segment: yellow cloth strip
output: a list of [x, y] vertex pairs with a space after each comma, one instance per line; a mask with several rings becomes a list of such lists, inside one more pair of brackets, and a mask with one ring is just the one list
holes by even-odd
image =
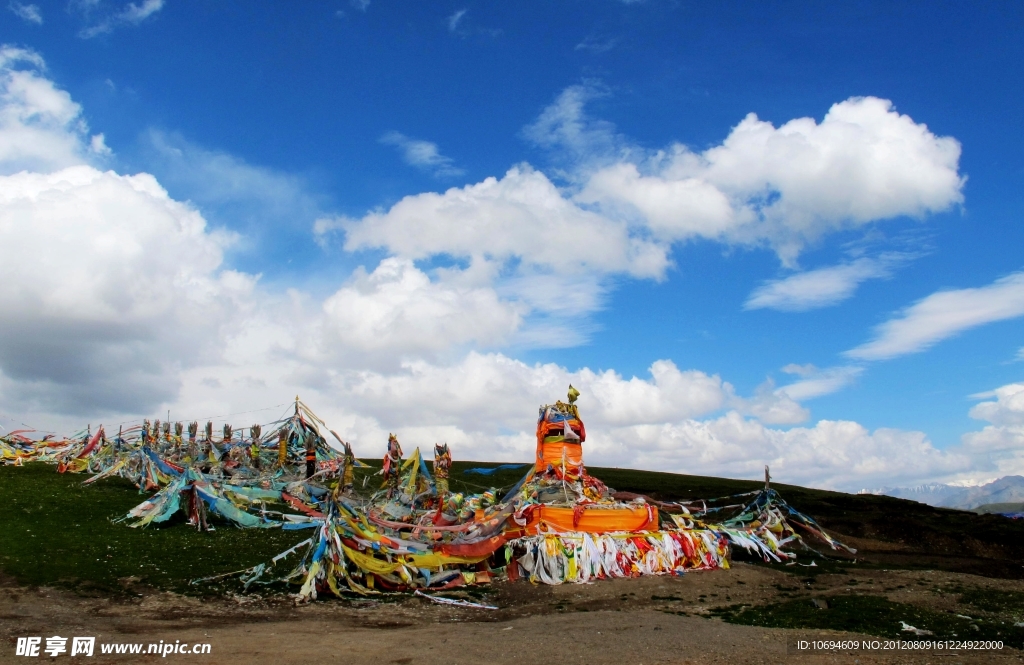
[[343, 545], [345, 556], [361, 569], [378, 574], [390, 574], [400, 570], [407, 564], [420, 568], [437, 569], [444, 565], [476, 564], [486, 559], [489, 555], [471, 557], [446, 555], [434, 553], [426, 554], [406, 555], [404, 561], [399, 560], [389, 563]]
[[390, 563], [375, 558], [352, 549], [342, 544], [346, 557], [363, 570], [378, 574], [391, 574], [401, 567], [403, 563], [397, 562]]
[[475, 564], [486, 559], [490, 555], [472, 557], [458, 556], [454, 556], [432, 553], [431, 554], [413, 555], [408, 555], [407, 560], [413, 565], [419, 568], [439, 568], [444, 565], [467, 564]]

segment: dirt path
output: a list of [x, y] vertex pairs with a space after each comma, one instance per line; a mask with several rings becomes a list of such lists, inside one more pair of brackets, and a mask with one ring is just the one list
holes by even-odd
[[[95, 636], [98, 643], [175, 641], [211, 644], [210, 655], [168, 655], [167, 662], [298, 664], [321, 662], [389, 664], [621, 663], [629, 665], [699, 663], [1024, 663], [1024, 653], [1014, 650], [959, 655], [899, 654], [787, 654], [787, 644], [799, 638], [857, 638], [853, 634], [828, 631], [796, 631], [734, 625], [703, 616], [711, 607], [745, 603], [757, 604], [794, 597], [827, 597], [853, 589], [943, 611], [957, 609], [951, 596], [934, 591], [944, 586], [1024, 590], [1024, 583], [939, 572], [867, 571], [841, 575], [820, 575], [810, 586], [800, 577], [772, 569], [741, 564], [728, 571], [689, 574], [683, 577], [603, 581], [588, 585], [532, 586], [526, 583], [495, 585], [484, 601], [501, 607], [496, 611], [443, 607], [415, 597], [393, 602], [320, 602], [296, 608], [284, 599], [267, 600], [254, 596], [208, 602], [159, 592], [131, 599], [85, 598], [54, 589], [27, 589], [10, 585], [0, 587], [0, 662], [34, 662], [14, 655], [17, 636]], [[92, 658], [42, 657], [53, 662], [110, 663], [157, 662], [160, 656], [97, 655]]]

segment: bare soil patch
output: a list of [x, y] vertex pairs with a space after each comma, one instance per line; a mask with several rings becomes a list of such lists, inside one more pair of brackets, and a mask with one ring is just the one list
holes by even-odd
[[[440, 606], [418, 597], [341, 601], [331, 599], [296, 607], [287, 596], [246, 595], [220, 599], [202, 599], [137, 588], [137, 594], [87, 597], [51, 587], [27, 588], [6, 579], [0, 589], [0, 662], [28, 662], [13, 655], [17, 636], [95, 635], [98, 642], [208, 642], [213, 646], [211, 655], [170, 655], [171, 660], [210, 663], [421, 663], [425, 665], [468, 663], [775, 663], [791, 661], [814, 663], [1004, 663], [1024, 661], [1022, 652], [1006, 647], [1002, 651], [939, 656], [919, 653], [848, 653], [801, 655], [787, 653], [787, 643], [799, 638], [854, 638], [853, 634], [827, 630], [796, 630], [729, 624], [712, 615], [725, 607], [817, 598], [827, 600], [846, 594], [874, 595], [936, 611], [970, 616], [984, 611], [961, 598], [977, 601], [989, 592], [1024, 592], [1024, 582], [939, 571], [869, 570], [806, 576], [775, 568], [738, 563], [729, 571], [693, 572], [683, 576], [600, 581], [586, 585], [536, 586], [521, 582], [450, 594], [499, 606], [497, 611]], [[159, 656], [97, 655], [91, 658], [58, 657], [63, 661], [105, 663], [155, 662]]]

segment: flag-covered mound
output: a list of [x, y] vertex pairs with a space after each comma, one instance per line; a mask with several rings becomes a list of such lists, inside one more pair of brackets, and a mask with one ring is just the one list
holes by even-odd
[[806, 546], [796, 527], [835, 549], [845, 547], [825, 534], [812, 519], [790, 508], [767, 483], [764, 490], [738, 496], [684, 503], [662, 503], [641, 495], [617, 492], [587, 473], [582, 454], [587, 435], [575, 403], [579, 393], [570, 386], [569, 399], [539, 409], [536, 459], [519, 482], [501, 492], [495, 487], [472, 495], [449, 491], [450, 451], [446, 444], [434, 445], [432, 464], [416, 449], [406, 458], [397, 435], [390, 435], [379, 471], [357, 460], [351, 447], [296, 398], [294, 409], [278, 421], [237, 432], [226, 423], [216, 437], [212, 421], [200, 432], [198, 423], [145, 422], [109, 438], [102, 426], [94, 433], [88, 429], [64, 440], [32, 439], [25, 430], [0, 438], [3, 464], [48, 461], [62, 472], [93, 473], [86, 483], [114, 475], [128, 479], [150, 496], [121, 519], [130, 527], [145, 527], [165, 522], [181, 512], [189, 523], [202, 531], [227, 522], [241, 528], [309, 530], [313, 533], [270, 561], [222, 576], [239, 575], [246, 586], [284, 581], [296, 584], [301, 601], [323, 594], [367, 594], [436, 589], [489, 582], [497, 578], [554, 584], [728, 567], [730, 548], [738, 546], [773, 561], [794, 559], [796, 547]]

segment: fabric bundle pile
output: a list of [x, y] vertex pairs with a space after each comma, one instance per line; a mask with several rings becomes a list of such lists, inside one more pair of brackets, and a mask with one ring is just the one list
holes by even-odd
[[[0, 439], [3, 464], [19, 465], [31, 460], [55, 464], [61, 472], [93, 473], [86, 483], [113, 476], [126, 478], [151, 495], [121, 519], [134, 528], [164, 523], [180, 512], [196, 529], [209, 530], [217, 520], [242, 528], [314, 529], [314, 534], [267, 562], [236, 573], [246, 585], [287, 582], [297, 586], [297, 600], [310, 601], [325, 593], [337, 595], [436, 590], [503, 579], [549, 584], [584, 583], [597, 579], [672, 574], [729, 567], [730, 547], [738, 546], [772, 561], [792, 560], [794, 546], [805, 544], [793, 524], [835, 549], [849, 549], [828, 536], [812, 519], [789, 507], [773, 489], [687, 504], [659, 502], [640, 495], [616, 492], [588, 473], [582, 459], [586, 431], [575, 402], [580, 393], [570, 386], [568, 400], [539, 408], [536, 460], [521, 480], [501, 495], [495, 487], [472, 495], [449, 491], [451, 453], [447, 445], [435, 445], [433, 465], [417, 449], [405, 459], [397, 435], [390, 435], [378, 486], [364, 489], [372, 477], [363, 470], [361, 487], [354, 482], [356, 467], [371, 468], [356, 459], [351, 447], [298, 399], [288, 417], [237, 433], [227, 424], [216, 438], [210, 421], [201, 435], [197, 424], [145, 422], [108, 439], [102, 427], [93, 434], [90, 427], [68, 439], [32, 441], [19, 431]], [[330, 433], [341, 449], [329, 445], [323, 433]]]

